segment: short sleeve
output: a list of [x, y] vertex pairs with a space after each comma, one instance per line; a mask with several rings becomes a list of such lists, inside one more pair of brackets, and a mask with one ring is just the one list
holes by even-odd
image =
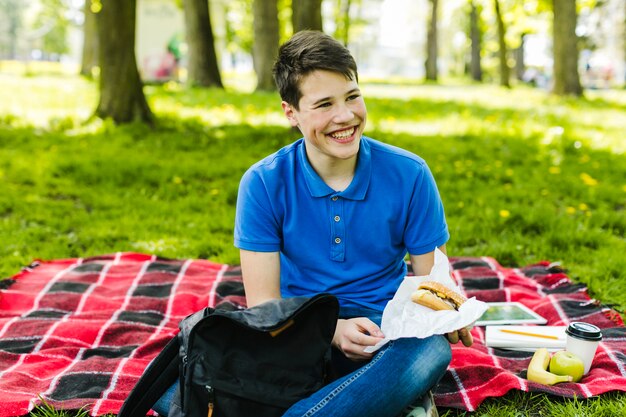
[[422, 169], [420, 173], [416, 178], [415, 185], [410, 203], [406, 229], [405, 230], [405, 244], [410, 254], [418, 255], [430, 252], [447, 242], [449, 238], [449, 233], [445, 217], [443, 204], [433, 176], [426, 163], [421, 164]]
[[281, 249], [281, 234], [278, 220], [273, 208], [271, 194], [260, 175], [252, 168], [245, 173], [240, 182], [237, 201], [234, 234], [234, 245], [241, 249], [262, 252], [275, 252]]

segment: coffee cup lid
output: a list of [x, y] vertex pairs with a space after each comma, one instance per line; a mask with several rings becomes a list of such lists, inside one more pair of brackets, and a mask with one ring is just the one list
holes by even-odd
[[566, 333], [573, 337], [585, 340], [598, 341], [602, 339], [602, 334], [600, 328], [594, 325], [588, 323], [582, 322], [573, 322], [566, 328]]

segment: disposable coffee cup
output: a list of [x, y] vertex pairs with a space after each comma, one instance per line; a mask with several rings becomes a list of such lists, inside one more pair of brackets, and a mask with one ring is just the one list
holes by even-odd
[[584, 374], [588, 373], [591, 367], [599, 343], [602, 339], [602, 334], [600, 328], [592, 324], [581, 322], [572, 322], [566, 329], [566, 351], [570, 352], [578, 356], [584, 362]]

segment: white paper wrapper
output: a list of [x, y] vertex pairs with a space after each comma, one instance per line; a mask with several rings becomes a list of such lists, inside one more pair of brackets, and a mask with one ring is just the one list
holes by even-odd
[[450, 276], [449, 264], [447, 256], [436, 248], [434, 265], [429, 276], [415, 276], [405, 277], [394, 296], [384, 309], [382, 318], [381, 329], [386, 338], [374, 346], [365, 348], [365, 352], [373, 352], [379, 349], [391, 340], [407, 337], [425, 338], [435, 334], [443, 334], [470, 326], [489, 308], [486, 303], [477, 300], [473, 297], [467, 300], [458, 310], [438, 311], [416, 304], [411, 299], [411, 294], [416, 291], [420, 283], [427, 280], [439, 282], [460, 293], [459, 288]]

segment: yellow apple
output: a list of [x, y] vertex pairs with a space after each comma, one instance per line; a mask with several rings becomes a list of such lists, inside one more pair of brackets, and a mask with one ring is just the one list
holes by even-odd
[[549, 364], [549, 371], [554, 374], [559, 375], [568, 375], [572, 377], [574, 383], [581, 380], [584, 373], [584, 365], [582, 360], [576, 355], [570, 352], [562, 350], [553, 354]]

